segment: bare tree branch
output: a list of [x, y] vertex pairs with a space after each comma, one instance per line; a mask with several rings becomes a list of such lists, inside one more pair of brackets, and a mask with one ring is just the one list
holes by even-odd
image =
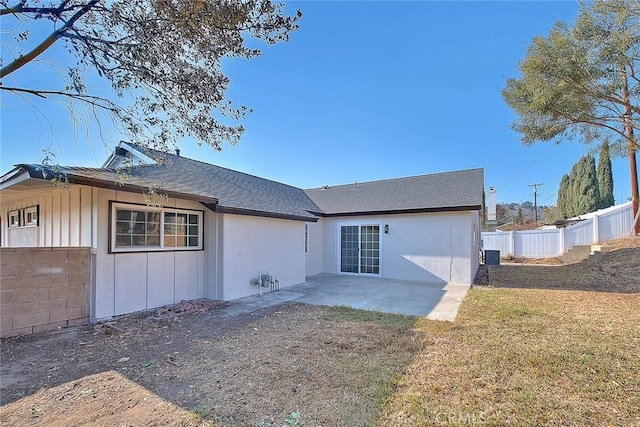
[[67, 30], [73, 26], [76, 21], [90, 10], [100, 0], [92, 0], [79, 10], [66, 22], [64, 26], [52, 33], [36, 47], [28, 53], [20, 56], [6, 66], [0, 69], [0, 79], [12, 73], [33, 60], [53, 45]]

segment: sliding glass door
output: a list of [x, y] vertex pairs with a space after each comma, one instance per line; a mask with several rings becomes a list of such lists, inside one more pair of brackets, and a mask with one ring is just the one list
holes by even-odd
[[340, 227], [340, 272], [346, 273], [367, 274], [380, 275], [380, 225], [346, 225]]

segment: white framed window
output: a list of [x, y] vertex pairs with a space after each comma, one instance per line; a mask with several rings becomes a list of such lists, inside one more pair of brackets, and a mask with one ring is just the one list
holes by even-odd
[[10, 211], [8, 214], [8, 227], [11, 228], [16, 228], [20, 227], [21, 223], [20, 218], [20, 212], [22, 211], [16, 210], [14, 211]]
[[24, 215], [24, 226], [37, 226], [38, 224], [38, 206], [31, 206], [33, 207], [25, 208], [23, 213]]
[[305, 223], [304, 232], [304, 253], [307, 254], [308, 254], [309, 250], [309, 224], [307, 223]]
[[112, 202], [111, 209], [110, 234], [111, 238], [110, 247], [110, 252], [134, 252], [157, 251], [198, 250], [203, 249], [203, 212], [201, 211], [167, 208], [159, 208], [146, 206]]

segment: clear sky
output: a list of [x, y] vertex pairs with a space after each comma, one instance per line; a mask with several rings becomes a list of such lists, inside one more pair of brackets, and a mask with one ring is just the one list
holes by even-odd
[[[514, 116], [500, 96], [507, 77], [517, 76], [517, 65], [534, 35], [546, 35], [556, 20], [572, 22], [578, 11], [577, 1], [509, 1], [437, 2], [300, 1], [287, 3], [287, 10], [302, 9], [300, 28], [289, 43], [264, 47], [262, 57], [250, 60], [233, 60], [225, 62], [225, 71], [231, 81], [228, 96], [236, 104], [251, 107], [253, 111], [243, 122], [246, 130], [241, 141], [235, 146], [224, 145], [221, 153], [188, 140], [180, 141], [181, 155], [305, 188], [480, 167], [485, 168], [485, 188], [496, 187], [498, 202], [522, 202], [533, 199], [530, 183], [544, 183], [538, 190], [539, 205], [555, 204], [558, 183], [588, 147], [577, 142], [556, 145], [548, 143], [523, 148], [518, 135], [510, 129]], [[57, 154], [55, 160], [62, 165], [100, 166], [120, 136], [104, 127], [104, 144], [94, 133], [88, 142], [82, 135], [74, 136], [65, 109], [53, 101], [36, 101], [36, 107], [18, 98], [4, 95], [2, 99], [0, 164], [4, 174], [16, 163], [40, 163], [43, 149], [49, 147]], [[627, 159], [615, 158], [613, 164], [616, 204], [630, 195]], [[15, 82], [37, 82], [46, 77], [45, 66], [39, 64], [16, 71]], [[49, 55], [59, 55], [62, 50], [54, 50]]]

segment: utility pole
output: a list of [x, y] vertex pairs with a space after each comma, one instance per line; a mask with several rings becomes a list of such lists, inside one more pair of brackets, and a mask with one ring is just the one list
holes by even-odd
[[544, 184], [542, 183], [535, 183], [533, 184], [528, 184], [529, 187], [533, 187], [534, 199], [534, 209], [535, 221], [536, 227], [538, 224], [538, 218], [537, 199], [537, 187], [541, 186]]

